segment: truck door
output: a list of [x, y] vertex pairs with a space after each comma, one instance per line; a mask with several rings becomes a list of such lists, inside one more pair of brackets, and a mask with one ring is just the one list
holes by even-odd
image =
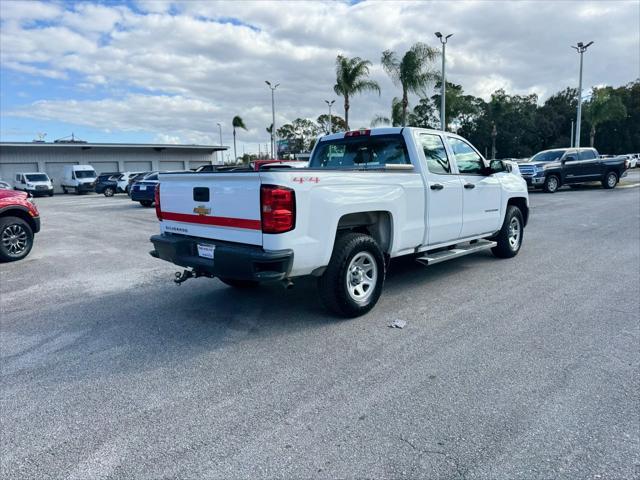
[[576, 150], [568, 150], [564, 155], [561, 160], [562, 165], [563, 183], [575, 183], [581, 181], [582, 173], [580, 162], [578, 158], [578, 154]]
[[420, 133], [418, 139], [425, 157], [427, 170], [425, 171], [426, 181], [425, 235], [424, 243], [428, 245], [434, 245], [458, 239], [462, 222], [462, 180], [452, 172], [452, 166], [441, 136], [433, 133]]
[[592, 149], [586, 148], [580, 150], [578, 154], [579, 168], [581, 177], [586, 181], [589, 180], [597, 180], [602, 176], [603, 172], [601, 172], [601, 161], [597, 157], [595, 152]]
[[501, 223], [500, 211], [502, 191], [499, 179], [492, 175], [484, 175], [484, 161], [482, 157], [470, 144], [459, 138], [447, 136], [449, 146], [455, 158], [459, 176], [462, 182], [463, 192], [463, 219], [460, 238], [464, 238], [494, 232], [500, 229]]

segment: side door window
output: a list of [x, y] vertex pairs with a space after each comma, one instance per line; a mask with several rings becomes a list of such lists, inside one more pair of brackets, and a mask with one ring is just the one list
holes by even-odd
[[484, 163], [482, 157], [466, 142], [453, 137], [447, 137], [447, 140], [451, 149], [454, 153], [458, 170], [461, 175], [482, 175], [484, 168]]
[[440, 136], [435, 134], [425, 134], [420, 134], [420, 142], [426, 159], [428, 171], [433, 174], [451, 174], [451, 166], [446, 151], [445, 147]]

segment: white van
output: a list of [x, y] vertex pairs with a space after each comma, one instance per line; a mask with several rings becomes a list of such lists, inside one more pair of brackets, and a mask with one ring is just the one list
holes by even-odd
[[51, 180], [46, 173], [38, 172], [28, 173], [18, 173], [15, 175], [14, 186], [14, 190], [21, 190], [32, 194], [33, 195], [46, 195], [53, 196], [54, 188]]
[[62, 189], [65, 194], [70, 190], [74, 191], [78, 194], [86, 192], [94, 191], [97, 175], [93, 167], [89, 165], [69, 165], [64, 167], [63, 177], [61, 181], [61, 185]]

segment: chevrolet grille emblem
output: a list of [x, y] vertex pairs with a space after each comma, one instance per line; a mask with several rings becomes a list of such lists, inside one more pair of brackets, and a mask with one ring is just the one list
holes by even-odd
[[201, 216], [209, 215], [211, 211], [211, 209], [204, 206], [205, 205], [199, 205], [201, 206], [194, 207], [193, 212]]

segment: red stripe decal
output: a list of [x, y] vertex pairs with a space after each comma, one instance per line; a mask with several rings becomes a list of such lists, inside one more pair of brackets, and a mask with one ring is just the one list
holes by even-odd
[[209, 216], [177, 213], [162, 211], [162, 219], [188, 223], [194, 223], [208, 225], [256, 230], [261, 230], [261, 220], [255, 220], [224, 217]]

